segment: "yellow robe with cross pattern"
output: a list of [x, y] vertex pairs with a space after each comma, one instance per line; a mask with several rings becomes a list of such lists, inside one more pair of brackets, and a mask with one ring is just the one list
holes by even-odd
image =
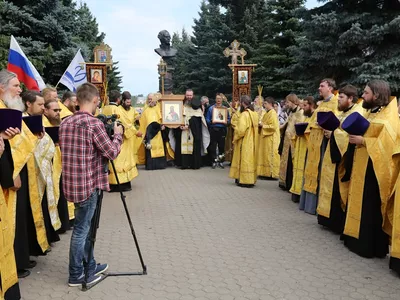
[[248, 109], [240, 113], [235, 129], [233, 142], [234, 144], [234, 153], [229, 175], [231, 178], [238, 179], [240, 184], [255, 184], [257, 177], [257, 161], [258, 139], [258, 114]]
[[[118, 178], [120, 183], [125, 183], [129, 182], [138, 176], [135, 157], [135, 151], [136, 135], [137, 131], [134, 125], [137, 114], [136, 110], [134, 108], [130, 108], [130, 110], [126, 110], [120, 105], [115, 111], [109, 114], [119, 114], [119, 121], [124, 125], [123, 143], [121, 147], [121, 151], [118, 156], [114, 161], [114, 164], [117, 172]], [[110, 172], [109, 179], [110, 184], [117, 185], [117, 180], [110, 162], [109, 167]], [[107, 110], [106, 109], [107, 115], [109, 115]]]
[[[335, 141], [342, 158], [339, 166], [332, 162], [331, 157], [331, 150], [329, 146], [326, 149], [322, 163], [321, 174], [321, 178], [324, 178], [320, 182], [317, 212], [318, 214], [327, 218], [330, 218], [331, 203], [334, 184], [336, 167], [338, 167], [339, 185], [339, 189], [341, 196], [342, 206], [343, 212], [345, 209], [347, 200], [349, 181], [342, 183], [340, 179], [344, 176], [345, 172], [344, 161], [345, 163], [345, 154], [347, 150], [349, 142], [349, 135], [340, 126], [331, 134], [334, 134]], [[349, 115], [355, 112], [357, 112], [363, 115], [365, 111], [362, 107], [362, 104], [354, 104], [352, 108], [345, 112], [340, 112], [337, 117], [342, 124]]]
[[303, 189], [307, 192], [314, 194], [317, 193], [319, 173], [319, 166], [321, 159], [321, 148], [322, 142], [324, 137], [323, 130], [317, 123], [317, 118], [318, 112], [326, 112], [331, 111], [336, 114], [338, 113], [337, 106], [338, 108], [338, 100], [337, 95], [333, 95], [329, 101], [322, 101], [316, 110], [315, 110], [313, 115], [305, 132], [305, 135], [308, 141], [308, 148], [306, 165], [304, 173], [304, 182]]
[[279, 178], [279, 172], [280, 156], [278, 152], [279, 145], [280, 141], [280, 130], [277, 113], [273, 108], [265, 113], [261, 121], [261, 125], [259, 137], [259, 144], [257, 164], [257, 175], [266, 177]]

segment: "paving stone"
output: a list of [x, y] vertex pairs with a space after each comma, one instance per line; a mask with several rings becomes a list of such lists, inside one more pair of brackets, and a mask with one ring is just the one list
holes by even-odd
[[[148, 267], [148, 276], [109, 277], [85, 293], [79, 288], [67, 287], [68, 273], [68, 255], [71, 232], [61, 235], [61, 241], [53, 245], [52, 250], [47, 256], [36, 258], [37, 265], [30, 276], [20, 280], [22, 299], [48, 299], [87, 300], [91, 299], [180, 300], [232, 300], [252, 299], [257, 300], [285, 299], [289, 300], [400, 299], [399, 279], [388, 267], [388, 259], [364, 259], [348, 251], [336, 235], [320, 227], [317, 223], [316, 217], [305, 214], [292, 202], [289, 194], [280, 190], [276, 181], [258, 181], [254, 189], [237, 188], [228, 177], [229, 169], [215, 170], [208, 168], [184, 171], [173, 168], [157, 171], [146, 171], [140, 167], [140, 175], [132, 183], [133, 191], [126, 193], [126, 200], [144, 260]], [[97, 262], [107, 262], [113, 272], [142, 270], [119, 195], [106, 193], [104, 198], [100, 227], [97, 234], [95, 253]]]

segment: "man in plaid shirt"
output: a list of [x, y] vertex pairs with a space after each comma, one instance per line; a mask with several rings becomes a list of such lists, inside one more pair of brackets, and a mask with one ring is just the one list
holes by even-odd
[[[84, 282], [84, 263], [88, 261], [90, 244], [89, 235], [91, 223], [101, 191], [109, 189], [107, 166], [108, 160], [114, 160], [121, 150], [123, 127], [115, 124], [113, 141], [108, 137], [103, 123], [93, 116], [99, 103], [99, 94], [97, 89], [93, 84], [85, 83], [77, 89], [77, 100], [80, 107], [79, 111], [64, 120], [60, 126], [59, 135], [62, 159], [63, 188], [66, 199], [75, 204], [75, 218], [73, 231], [71, 239], [69, 259], [69, 286], [79, 286]], [[101, 279], [100, 274], [107, 270], [108, 264], [97, 264], [92, 253], [90, 261], [85, 266], [89, 270], [87, 284], [92, 284]]]

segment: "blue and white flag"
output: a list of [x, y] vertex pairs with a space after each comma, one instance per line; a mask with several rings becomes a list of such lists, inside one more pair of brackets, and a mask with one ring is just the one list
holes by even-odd
[[76, 89], [82, 84], [87, 82], [87, 80], [85, 62], [81, 53], [79, 49], [73, 60], [71, 62], [64, 74], [61, 78], [59, 82], [66, 86], [70, 91], [76, 92]]

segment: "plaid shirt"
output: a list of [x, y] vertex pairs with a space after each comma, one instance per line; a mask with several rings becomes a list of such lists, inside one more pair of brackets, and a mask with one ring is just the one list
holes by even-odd
[[122, 134], [115, 134], [114, 139], [111, 141], [107, 134], [103, 123], [99, 120], [88, 113], [84, 112], [78, 112], [62, 121], [60, 126], [59, 137], [62, 156], [62, 181], [65, 196], [68, 201], [78, 203], [87, 200], [96, 188], [103, 190], [109, 190], [107, 163], [108, 160], [114, 160], [121, 150], [122, 138]]

